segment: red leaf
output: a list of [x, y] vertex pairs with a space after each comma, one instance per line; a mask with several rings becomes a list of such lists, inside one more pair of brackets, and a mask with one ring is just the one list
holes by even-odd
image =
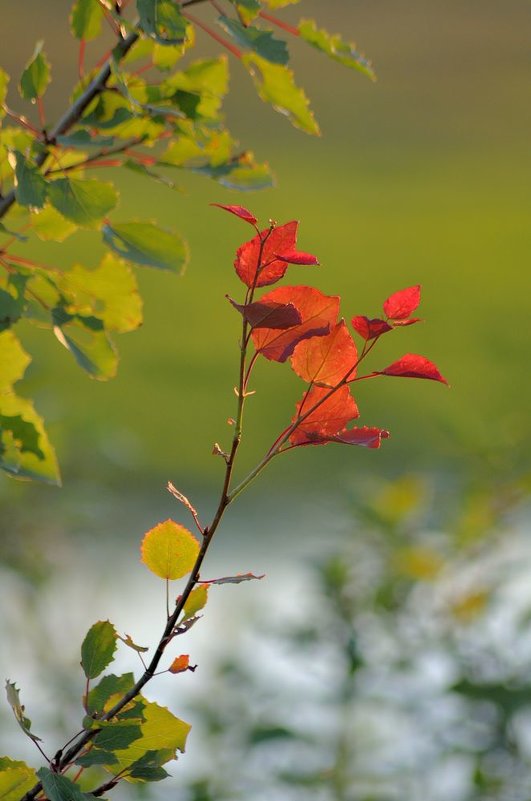
[[[337, 384], [356, 364], [358, 356], [356, 345], [343, 320], [341, 320], [327, 335], [314, 337], [301, 341], [296, 347], [291, 359], [292, 368], [304, 381], [332, 387]], [[352, 379], [356, 372], [352, 371]]]
[[364, 426], [364, 427], [353, 428], [349, 430], [346, 429], [334, 437], [329, 440], [330, 441], [352, 445], [356, 445], [374, 449], [379, 448], [381, 444], [381, 440], [389, 438], [389, 431], [377, 428]]
[[407, 318], [418, 306], [420, 302], [420, 285], [416, 285], [397, 292], [393, 294], [384, 302], [383, 309], [388, 318], [394, 321]]
[[292, 251], [283, 252], [282, 254], [275, 254], [280, 258], [290, 264], [309, 266], [318, 266], [320, 261], [313, 255], [305, 252], [292, 250]]
[[227, 205], [216, 203], [211, 203], [210, 205], [221, 208], [235, 215], [241, 219], [249, 223], [254, 226], [257, 222], [257, 219], [250, 211], [243, 207], [238, 205]]
[[351, 323], [354, 329], [366, 340], [371, 340], [393, 329], [386, 321], [377, 318], [371, 319], [365, 316], [357, 316], [352, 318]]
[[168, 669], [170, 673], [175, 674], [189, 670], [189, 655], [180, 655], [174, 659], [171, 665]]
[[315, 288], [304, 286], [286, 286], [272, 290], [260, 299], [261, 304], [275, 302], [286, 304], [292, 303], [300, 314], [302, 319], [301, 323], [285, 330], [281, 331], [271, 328], [263, 328], [252, 332], [253, 343], [257, 351], [270, 360], [284, 362], [292, 353], [295, 347], [301, 340], [314, 336], [327, 334], [332, 326], [336, 323], [339, 310], [339, 296], [326, 296]]
[[350, 445], [356, 445], [374, 449], [380, 448], [381, 440], [389, 437], [389, 432], [382, 429], [370, 427], [360, 427], [362, 428], [345, 429], [335, 435], [316, 435], [313, 439], [298, 444], [305, 445], [325, 445], [329, 443], [338, 443]]
[[278, 330], [283, 330], [298, 325], [302, 320], [301, 314], [292, 303], [280, 303], [272, 301], [259, 301], [244, 305], [240, 305], [227, 296], [232, 305], [241, 313], [253, 329], [260, 328], [266, 328]]
[[408, 318], [401, 320], [391, 320], [393, 328], [399, 327], [403, 327], [411, 325], [417, 322], [421, 321], [421, 318]]
[[400, 359], [393, 363], [383, 370], [376, 374], [391, 376], [419, 378], [433, 380], [448, 384], [447, 380], [441, 375], [436, 365], [423, 356], [415, 354], [406, 354]]
[[321, 401], [320, 405], [305, 418], [290, 435], [289, 440], [293, 445], [318, 444], [324, 439], [328, 439], [340, 433], [349, 421], [359, 416], [358, 407], [347, 386], [343, 385], [326, 399], [331, 390], [313, 385], [309, 392], [297, 406], [297, 412], [292, 421], [293, 423], [307, 411]]
[[[236, 253], [235, 267], [236, 271], [241, 280], [249, 287], [259, 287], [275, 283], [283, 277], [289, 264], [278, 255], [295, 250], [298, 221], [292, 221], [271, 230], [266, 229], [241, 246]], [[260, 252], [261, 244], [266, 239], [262, 252]]]

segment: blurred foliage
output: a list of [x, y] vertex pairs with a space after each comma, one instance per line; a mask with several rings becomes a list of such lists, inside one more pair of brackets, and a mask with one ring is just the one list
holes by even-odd
[[489, 488], [449, 486], [441, 492], [424, 478], [409, 475], [355, 492], [353, 533], [345, 544], [316, 562], [307, 595], [286, 608], [285, 599], [267, 615], [260, 614], [238, 650], [221, 662], [211, 688], [219, 702], [198, 701], [203, 739], [202, 772], [197, 768], [188, 790], [177, 797], [191, 801], [237, 798], [336, 801], [397, 801], [404, 798], [463, 801], [525, 801], [529, 800], [531, 716], [531, 640], [529, 636], [531, 597], [522, 584], [531, 560], [525, 529], [528, 518], [529, 480], [499, 481]]

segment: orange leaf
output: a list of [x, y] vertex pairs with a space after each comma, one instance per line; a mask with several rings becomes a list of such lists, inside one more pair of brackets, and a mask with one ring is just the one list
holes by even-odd
[[181, 655], [176, 657], [169, 668], [169, 672], [175, 674], [185, 671], [189, 669], [189, 655]]
[[[342, 320], [326, 335], [313, 337], [298, 343], [291, 358], [291, 363], [294, 370], [302, 379], [308, 382], [331, 387], [335, 385], [353, 368], [357, 361], [358, 355], [355, 343], [343, 320]], [[356, 373], [353, 369], [351, 376], [353, 378]]]
[[297, 413], [291, 422], [294, 422], [319, 402], [316, 409], [309, 414], [288, 437], [292, 445], [317, 444], [342, 432], [348, 422], [359, 416], [358, 408], [347, 385], [343, 385], [326, 399], [330, 392], [328, 388], [313, 386], [309, 392], [297, 406]]

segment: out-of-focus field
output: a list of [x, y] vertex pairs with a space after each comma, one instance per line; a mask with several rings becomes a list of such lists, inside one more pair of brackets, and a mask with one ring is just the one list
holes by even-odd
[[[237, 296], [240, 287], [232, 268], [234, 250], [248, 235], [248, 227], [208, 206], [209, 201], [243, 202], [264, 219], [301, 219], [299, 246], [319, 255], [321, 269], [291, 267], [291, 283], [315, 282], [322, 291], [341, 294], [345, 318], [358, 314], [376, 316], [389, 293], [414, 283], [423, 284], [422, 325], [396, 332], [379, 346], [370, 366], [378, 369], [408, 351], [432, 357], [451, 384], [450, 392], [436, 383], [382, 378], [359, 386], [360, 423], [388, 427], [393, 435], [379, 454], [338, 448], [304, 449], [285, 458], [279, 474], [294, 481], [313, 473], [332, 481], [348, 464], [359, 470], [500, 467], [524, 460], [529, 433], [529, 261], [531, 250], [529, 51], [531, 7], [523, 0], [426, 3], [419, 0], [303, 3], [304, 12], [359, 43], [372, 59], [380, 80], [375, 84], [293, 43], [296, 73], [312, 99], [324, 136], [317, 141], [291, 129], [287, 121], [259, 102], [237, 63], [232, 63], [232, 92], [226, 106], [230, 126], [244, 144], [274, 165], [279, 188], [243, 197], [196, 176], [176, 174], [183, 191], [175, 193], [136, 176], [120, 179], [121, 204], [113, 219], [154, 218], [183, 232], [191, 244], [191, 262], [184, 278], [146, 271], [138, 272], [145, 301], [145, 326], [117, 342], [122, 358], [118, 378], [104, 385], [88, 380], [52, 336], [24, 329], [23, 339], [35, 358], [22, 390], [34, 394], [56, 443], [66, 479], [96, 473], [120, 483], [149, 475], [211, 483], [220, 469], [210, 454], [213, 441], [227, 441], [226, 418], [233, 413], [239, 321], [223, 295]], [[66, 39], [65, 2], [27, 2], [2, 4], [2, 61], [8, 70], [25, 63], [36, 38], [44, 38], [57, 83], [47, 105], [58, 112], [74, 74], [76, 54]], [[257, 372], [247, 422], [251, 441], [244, 461], [251, 465], [290, 417], [301, 389], [286, 366], [264, 363]], [[61, 245], [35, 246], [43, 261], [65, 264], [74, 259], [93, 265], [99, 256], [95, 235], [80, 234]], [[198, 53], [217, 52], [217, 45], [200, 42]], [[297, 19], [296, 7], [285, 13]]]

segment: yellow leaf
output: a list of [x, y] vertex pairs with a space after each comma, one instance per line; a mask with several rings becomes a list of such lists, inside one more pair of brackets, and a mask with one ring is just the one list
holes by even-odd
[[189, 530], [170, 519], [159, 524], [145, 534], [141, 548], [141, 560], [150, 570], [158, 576], [165, 579], [177, 579], [183, 577], [191, 571], [199, 552], [199, 544]]
[[208, 597], [208, 585], [199, 585], [192, 590], [184, 606], [184, 616], [183, 621], [191, 618], [206, 605]]

